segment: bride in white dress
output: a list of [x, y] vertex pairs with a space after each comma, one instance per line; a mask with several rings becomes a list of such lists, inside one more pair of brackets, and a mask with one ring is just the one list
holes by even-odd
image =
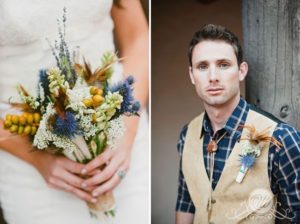
[[[44, 152], [31, 152], [31, 145], [26, 137], [17, 137], [4, 140], [9, 134], [3, 127], [3, 122], [0, 123], [0, 202], [6, 222], [10, 224], [80, 224], [109, 223], [108, 219], [102, 222], [91, 217], [85, 201], [94, 201], [97, 194], [113, 190], [116, 200], [116, 217], [112, 222], [118, 224], [132, 224], [149, 223], [149, 170], [148, 121], [147, 114], [143, 108], [140, 118], [129, 118], [125, 121], [127, 130], [125, 136], [121, 139], [117, 150], [109, 150], [86, 166], [71, 161], [65, 158], [51, 155]], [[122, 0], [115, 4], [110, 0], [63, 0], [41, 1], [29, 0], [25, 1], [11, 0], [0, 0], [0, 110], [2, 118], [7, 111], [8, 105], [4, 103], [12, 96], [16, 95], [15, 85], [21, 83], [34, 94], [35, 92], [39, 69], [52, 67], [55, 63], [48, 44], [45, 38], [49, 39], [52, 44], [57, 37], [57, 24], [56, 19], [61, 19], [63, 7], [67, 7], [67, 28], [66, 37], [70, 50], [80, 46], [80, 53], [95, 67], [99, 65], [101, 55], [108, 50], [115, 50], [113, 30], [119, 47], [121, 57], [126, 57], [122, 64], [116, 65], [113, 79], [118, 80], [122, 74], [130, 73], [136, 77], [135, 95], [145, 108], [148, 94], [148, 30], [146, 20], [138, 0]], [[90, 170], [104, 163], [108, 164], [103, 172], [97, 173], [88, 181], [82, 180], [77, 174]], [[86, 193], [84, 189], [87, 185], [96, 187], [91, 194]], [[127, 173], [124, 179], [117, 174], [121, 171]]]

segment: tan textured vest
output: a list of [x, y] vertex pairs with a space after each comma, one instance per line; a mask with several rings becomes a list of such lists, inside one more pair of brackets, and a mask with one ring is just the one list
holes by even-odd
[[[227, 159], [222, 173], [215, 189], [212, 194], [212, 209], [209, 215], [207, 210], [210, 188], [210, 184], [205, 167], [203, 152], [203, 136], [200, 140], [201, 129], [202, 131], [203, 113], [192, 120], [188, 127], [182, 159], [182, 166], [183, 172], [191, 198], [195, 206], [196, 210], [194, 224], [233, 224], [237, 223], [248, 224], [252, 223], [259, 224], [273, 224], [275, 221], [273, 213], [275, 209], [275, 197], [271, 191], [268, 174], [268, 156], [269, 144], [262, 150], [261, 154], [257, 159], [253, 167], [249, 169], [241, 184], [238, 184], [235, 180], [240, 168], [239, 155], [241, 153], [240, 142], [236, 143], [230, 155]], [[270, 136], [271, 136], [277, 124], [268, 118], [252, 110], [249, 110], [245, 125], [254, 125], [257, 130], [260, 131], [270, 126]], [[244, 129], [241, 136], [245, 136]]]

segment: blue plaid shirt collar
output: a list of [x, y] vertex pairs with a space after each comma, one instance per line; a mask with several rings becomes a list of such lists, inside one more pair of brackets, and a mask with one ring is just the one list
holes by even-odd
[[[245, 121], [249, 110], [249, 106], [247, 102], [242, 98], [240, 98], [240, 100], [238, 104], [224, 126], [220, 131], [226, 131], [228, 135], [232, 135], [235, 139], [241, 138], [240, 137], [242, 133], [242, 128], [241, 126], [245, 124]], [[208, 133], [211, 136], [213, 136], [213, 130], [208, 116], [206, 112], [205, 113], [203, 123], [203, 127], [201, 133], [201, 137], [203, 136], [204, 132]]]

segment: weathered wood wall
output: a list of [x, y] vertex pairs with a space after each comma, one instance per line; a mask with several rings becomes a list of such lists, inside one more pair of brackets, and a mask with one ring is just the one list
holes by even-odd
[[[246, 97], [248, 101], [273, 114], [283, 120], [299, 129], [300, 127], [300, 0], [243, 0], [242, 6], [244, 54], [250, 68], [246, 82]], [[286, 208], [278, 206], [277, 211], [277, 217], [285, 214]], [[277, 219], [275, 224], [284, 224], [291, 223], [286, 219]]]
[[246, 80], [246, 95], [248, 102], [252, 103], [269, 112], [299, 129], [300, 127], [300, 0], [243, 0], [242, 12], [243, 14], [243, 30], [245, 58], [248, 63], [250, 68], [248, 76]]

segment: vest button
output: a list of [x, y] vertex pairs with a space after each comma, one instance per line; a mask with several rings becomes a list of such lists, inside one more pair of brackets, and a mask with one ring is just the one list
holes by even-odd
[[215, 201], [217, 200], [213, 199], [211, 201], [213, 204], [217, 202]]

